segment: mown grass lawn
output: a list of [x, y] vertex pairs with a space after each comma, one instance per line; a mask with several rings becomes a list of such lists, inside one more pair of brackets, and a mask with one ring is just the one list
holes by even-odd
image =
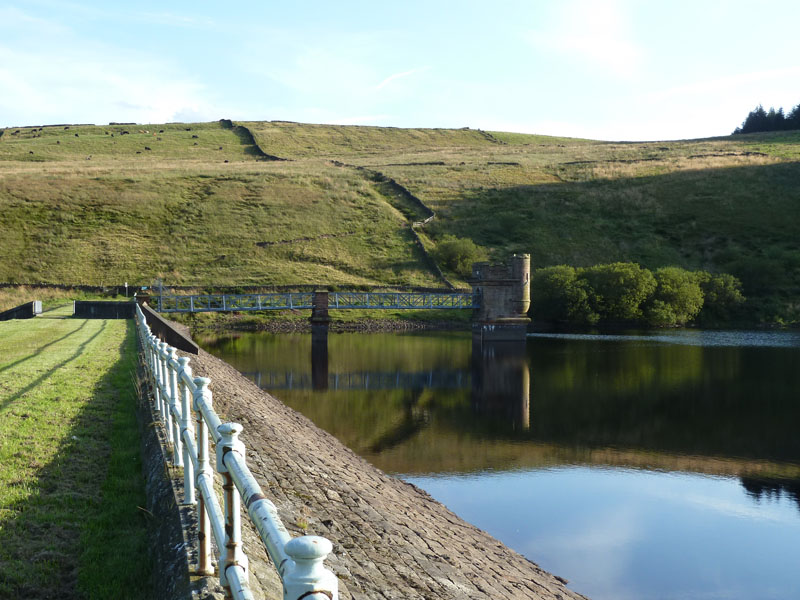
[[133, 323], [122, 320], [89, 320], [70, 318], [71, 304], [32, 319], [0, 322], [0, 536], [0, 598], [150, 598], [146, 535], [144, 482], [141, 467], [132, 373], [137, 359]]

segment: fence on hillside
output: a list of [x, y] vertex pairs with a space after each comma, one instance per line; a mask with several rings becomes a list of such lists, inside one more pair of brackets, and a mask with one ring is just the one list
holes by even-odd
[[[189, 358], [177, 356], [177, 350], [152, 335], [141, 308], [136, 305], [137, 329], [155, 408], [164, 426], [167, 440], [172, 447], [172, 465], [183, 468], [185, 503], [197, 506], [198, 524], [198, 573], [208, 575], [214, 574], [211, 562], [211, 533], [218, 549], [219, 576], [227, 597], [245, 600], [253, 599], [248, 580], [248, 559], [243, 552], [241, 533], [241, 504], [242, 500], [280, 576], [284, 589], [283, 598], [290, 600], [338, 600], [338, 580], [322, 563], [332, 549], [332, 543], [324, 537], [308, 536], [292, 538], [280, 520], [275, 505], [267, 499], [246, 464], [244, 443], [238, 438], [243, 426], [236, 423], [223, 423], [214, 411], [208, 378], [192, 376]], [[222, 476], [223, 502], [222, 508], [214, 487], [215, 471]], [[209, 435], [216, 448], [213, 460], [209, 455]]]

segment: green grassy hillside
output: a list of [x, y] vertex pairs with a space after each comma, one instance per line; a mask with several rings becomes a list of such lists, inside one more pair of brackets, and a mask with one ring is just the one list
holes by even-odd
[[124, 281], [147, 283], [158, 276], [173, 284], [291, 284], [295, 283], [440, 285], [412, 238], [406, 219], [375, 186], [358, 173], [323, 163], [279, 163], [260, 160], [253, 147], [219, 124], [49, 128], [41, 130], [6, 130], [0, 141], [0, 218], [1, 244], [0, 281], [114, 284]]
[[207, 285], [264, 284], [439, 285], [443, 284], [412, 237], [408, 222], [420, 219], [420, 211], [379, 173], [405, 187], [438, 215], [419, 232], [430, 251], [445, 234], [470, 238], [498, 259], [512, 252], [531, 252], [534, 267], [565, 263], [580, 266], [613, 261], [636, 261], [651, 269], [669, 264], [737, 275], [761, 320], [787, 322], [800, 320], [800, 185], [800, 132], [790, 132], [671, 142], [617, 143], [476, 130], [408, 129], [259, 122], [232, 129], [223, 123], [16, 128], [3, 130], [0, 140], [0, 280], [27, 282], [110, 283], [148, 283], [158, 276], [172, 284]]
[[372, 156], [402, 156], [410, 153], [427, 151], [436, 152], [446, 149], [481, 148], [496, 142], [490, 134], [478, 130], [464, 129], [409, 129], [378, 127], [301, 124], [290, 122], [249, 122], [241, 124], [250, 130], [259, 146], [270, 154], [288, 159], [309, 158], [347, 159]]

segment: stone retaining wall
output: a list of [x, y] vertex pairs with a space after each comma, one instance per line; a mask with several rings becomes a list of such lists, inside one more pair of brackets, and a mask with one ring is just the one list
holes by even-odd
[[[334, 552], [326, 562], [339, 578], [341, 599], [496, 599], [501, 598], [574, 599], [585, 598], [567, 588], [564, 580], [548, 573], [477, 528], [457, 517], [425, 492], [376, 469], [305, 418], [255, 386], [226, 363], [201, 350], [198, 356], [190, 356], [194, 374], [211, 378], [215, 410], [227, 421], [239, 422], [245, 427], [241, 437], [246, 445], [248, 465], [269, 498], [276, 504], [283, 522], [293, 535], [313, 534], [325, 536], [334, 543]], [[250, 559], [251, 582], [257, 597], [281, 597], [279, 580], [248, 520], [244, 519], [245, 550]]]

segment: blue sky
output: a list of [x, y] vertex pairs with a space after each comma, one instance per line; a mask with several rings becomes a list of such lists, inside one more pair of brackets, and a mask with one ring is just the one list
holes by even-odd
[[415, 127], [463, 127], [616, 140], [650, 140], [728, 135], [758, 103], [788, 109], [800, 103], [800, 1], [750, 2], [704, 0], [656, 2], [616, 0], [498, 1], [307, 2], [93, 2], [42, 0], [5, 0], [0, 6], [0, 127], [60, 123], [208, 121], [222, 118]]

